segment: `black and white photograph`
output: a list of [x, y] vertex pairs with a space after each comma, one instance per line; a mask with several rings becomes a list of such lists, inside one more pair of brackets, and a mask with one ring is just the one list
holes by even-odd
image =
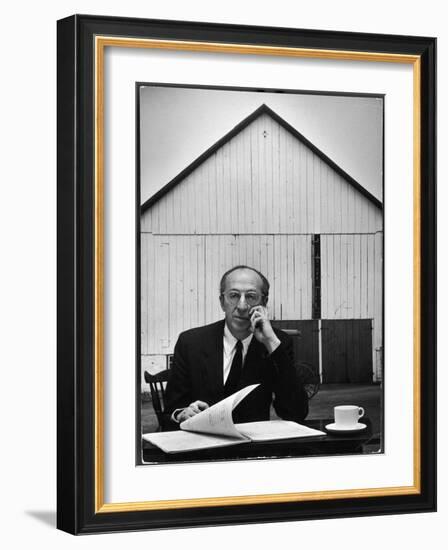
[[137, 408], [137, 464], [144, 464], [384, 453], [384, 336], [383, 332], [384, 268], [383, 174], [384, 158], [384, 95], [338, 92], [213, 88], [138, 82], [136, 86], [137, 190], [140, 211], [137, 250], [137, 320], [138, 334], [136, 378]]

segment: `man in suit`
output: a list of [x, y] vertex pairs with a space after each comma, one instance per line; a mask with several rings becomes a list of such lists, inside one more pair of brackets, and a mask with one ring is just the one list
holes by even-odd
[[300, 422], [306, 417], [308, 410], [308, 399], [298, 372], [295, 366], [291, 339], [286, 333], [272, 328], [266, 308], [269, 292], [269, 282], [259, 271], [247, 266], [236, 266], [223, 275], [220, 286], [220, 303], [225, 316], [224, 320], [205, 326], [189, 330], [180, 334], [174, 350], [173, 366], [166, 390], [166, 411], [173, 424], [178, 424], [245, 386], [258, 383], [258, 387], [253, 391], [234, 409], [233, 416], [235, 422], [249, 422], [269, 419], [271, 402], [280, 418]]

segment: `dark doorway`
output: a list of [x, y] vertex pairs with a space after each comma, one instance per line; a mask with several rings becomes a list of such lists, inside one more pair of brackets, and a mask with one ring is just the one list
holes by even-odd
[[356, 319], [354, 320], [322, 320], [322, 383], [373, 383], [372, 349], [372, 319]]
[[309, 364], [317, 374], [319, 371], [319, 352], [318, 329], [318, 320], [276, 320], [271, 323], [276, 328], [288, 331], [295, 331], [289, 333], [293, 341], [295, 359], [298, 362], [303, 362]]

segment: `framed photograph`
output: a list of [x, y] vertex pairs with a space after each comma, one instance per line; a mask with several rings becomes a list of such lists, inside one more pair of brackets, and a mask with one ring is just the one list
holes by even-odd
[[[137, 351], [140, 360], [140, 385], [136, 401], [141, 403], [141, 416], [137, 426], [137, 463], [186, 461], [384, 452], [383, 345], [383, 142], [384, 95], [219, 88], [137, 83], [137, 140], [140, 205], [140, 246], [137, 252], [140, 298], [137, 302], [140, 342]], [[228, 433], [224, 439], [198, 439], [196, 423], [212, 411], [188, 422], [195, 435], [181, 433], [185, 441], [181, 444], [173, 412], [199, 399], [202, 403], [218, 405], [228, 394], [233, 344], [227, 331], [249, 338], [241, 379], [234, 391], [259, 383], [232, 413], [236, 424], [285, 419], [299, 423], [306, 419], [310, 432], [286, 432], [299, 438], [283, 438], [284, 423], [257, 424], [257, 430], [267, 429], [272, 442], [234, 447]], [[230, 270], [229, 278], [246, 274], [249, 267], [256, 278], [263, 274], [270, 286], [265, 303], [271, 325], [290, 336], [296, 381], [288, 375], [287, 361], [272, 383], [264, 377], [260, 354], [264, 353], [263, 334], [251, 333], [249, 314], [261, 301], [231, 303], [220, 278]], [[296, 128], [304, 128], [357, 170], [362, 159], [361, 185]], [[334, 404], [356, 414], [354, 426], [336, 426], [332, 420]], [[213, 437], [219, 436], [223, 425], [213, 425]], [[189, 342], [205, 332], [205, 342]], [[190, 359], [190, 346], [200, 354]], [[235, 432], [235, 444], [245, 441]], [[359, 423], [358, 406], [365, 412]], [[270, 390], [262, 397], [264, 386]]]
[[144, 529], [431, 511], [436, 507], [435, 428], [436, 241], [435, 228], [435, 38], [85, 16], [73, 16], [58, 22], [58, 528], [74, 534]]

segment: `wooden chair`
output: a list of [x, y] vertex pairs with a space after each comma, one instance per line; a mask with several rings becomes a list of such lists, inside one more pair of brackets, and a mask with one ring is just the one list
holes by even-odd
[[[302, 361], [297, 363], [297, 367], [302, 378], [305, 390], [308, 396], [309, 400], [313, 398], [318, 392], [320, 388], [320, 376], [316, 368], [311, 364], [307, 362]], [[287, 333], [292, 337], [296, 337], [301, 338], [301, 331], [297, 329], [290, 329], [282, 328], [283, 332]]]
[[148, 371], [144, 372], [145, 381], [149, 384], [153, 408], [159, 423], [158, 431], [162, 431], [166, 428], [168, 420], [165, 411], [165, 388], [169, 377], [170, 371], [167, 369], [160, 372], [152, 376]]
[[314, 367], [310, 363], [304, 362], [300, 362], [296, 364], [303, 382], [304, 388], [307, 394], [309, 400], [311, 400], [318, 392], [320, 388], [320, 378], [319, 374]]

